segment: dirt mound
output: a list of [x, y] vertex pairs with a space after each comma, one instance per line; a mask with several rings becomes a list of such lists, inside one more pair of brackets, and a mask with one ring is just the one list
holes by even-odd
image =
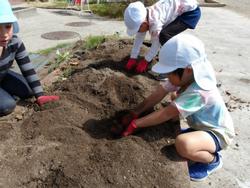
[[121, 40], [119, 41], [108, 41], [92, 51], [83, 51], [75, 47], [75, 55], [84, 54], [79, 57], [80, 64], [76, 67], [73, 75], [66, 80], [56, 83], [53, 87], [53, 92], [61, 96], [61, 100], [48, 108], [37, 111], [23, 121], [21, 125], [1, 125], [0, 134], [1, 146], [0, 144], [1, 185], [9, 187], [172, 187], [189, 187], [189, 180], [186, 165], [176, 154], [172, 144], [179, 124], [168, 122], [153, 128], [142, 130], [135, 135], [118, 139], [114, 138], [110, 131], [111, 126], [118, 123], [119, 118], [123, 111], [132, 108], [146, 97], [158, 83], [146, 74], [138, 76], [124, 72], [123, 67], [128, 57], [131, 41]]

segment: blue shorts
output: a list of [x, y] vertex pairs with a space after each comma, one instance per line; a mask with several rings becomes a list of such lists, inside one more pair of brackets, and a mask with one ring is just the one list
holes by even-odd
[[187, 28], [193, 29], [195, 28], [201, 16], [201, 12], [199, 7], [198, 6], [195, 10], [186, 12], [179, 16], [178, 19], [179, 19], [189, 27]]
[[[215, 153], [221, 150], [220, 142], [218, 137], [213, 133], [210, 131], [204, 131], [206, 132], [212, 137], [216, 146], [216, 148]], [[188, 129], [181, 130], [181, 134], [191, 132], [197, 131], [197, 130], [190, 128], [186, 128]]]

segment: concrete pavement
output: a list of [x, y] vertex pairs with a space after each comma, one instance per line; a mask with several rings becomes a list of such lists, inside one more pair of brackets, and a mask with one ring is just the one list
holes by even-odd
[[[224, 187], [229, 188], [242, 187], [240, 188], [250, 187], [250, 145], [248, 144], [250, 140], [250, 118], [249, 113], [250, 95], [249, 97], [250, 69], [250, 20], [246, 17], [224, 8], [202, 8], [202, 18], [196, 30], [187, 32], [192, 33], [200, 38], [205, 43], [208, 56], [216, 71], [218, 80], [221, 85], [220, 89], [226, 102], [235, 102], [235, 109], [231, 112], [234, 122], [237, 135], [230, 148], [225, 151], [222, 151], [224, 164], [223, 168], [210, 176], [206, 181], [198, 183], [191, 182], [192, 187]], [[21, 29], [20, 35], [27, 47], [28, 51], [35, 51], [54, 46], [59, 43], [70, 42], [78, 39], [70, 40], [54, 41], [41, 38], [41, 34], [48, 32], [65, 30], [66, 31], [75, 31], [83, 38], [90, 35], [113, 34], [118, 31], [122, 36], [126, 36], [124, 24], [120, 21], [110, 20], [102, 20], [86, 15], [81, 17], [77, 16], [63, 16], [52, 13], [52, 10], [37, 9], [37, 14], [27, 18], [21, 18], [19, 21]], [[89, 21], [93, 24], [85, 27], [74, 27], [64, 26], [67, 22]]]
[[[75, 41], [81, 39], [79, 38], [84, 38], [90, 35], [110, 35], [114, 34], [118, 31], [123, 37], [125, 29], [124, 23], [120, 21], [103, 19], [89, 13], [80, 14], [78, 11], [68, 10], [55, 10], [37, 9], [37, 13], [35, 13], [25, 18], [21, 17], [19, 20], [21, 31], [19, 35], [27, 45], [26, 45], [28, 50], [33, 52], [38, 50], [47, 48], [55, 46], [60, 43], [65, 43]], [[77, 32], [80, 36], [73, 39], [67, 40], [49, 40], [41, 38], [41, 35], [48, 32], [54, 32], [57, 31], [70, 31]], [[86, 22], [91, 25], [83, 27], [78, 27], [66, 26], [66, 24], [72, 22]], [[61, 14], [70, 14], [72, 15], [66, 16]], [[62, 12], [60, 14], [57, 12]]]

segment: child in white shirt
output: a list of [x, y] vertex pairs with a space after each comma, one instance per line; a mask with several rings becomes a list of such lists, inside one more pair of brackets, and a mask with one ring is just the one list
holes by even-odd
[[[124, 21], [127, 28], [127, 33], [132, 36], [136, 34], [136, 36], [128, 63], [126, 65], [126, 69], [129, 70], [135, 69], [137, 73], [141, 73], [146, 71], [151, 60], [156, 56], [160, 46], [165, 44], [170, 38], [183, 31], [187, 29], [187, 28], [194, 29], [198, 22], [200, 18], [200, 9], [197, 4], [197, 0], [161, 0], [149, 7], [146, 7], [139, 1], [129, 4], [125, 11], [124, 16]], [[142, 60], [141, 59], [137, 65], [137, 58], [139, 54], [141, 46], [148, 30], [151, 36], [151, 40], [152, 44], [148, 52]]]

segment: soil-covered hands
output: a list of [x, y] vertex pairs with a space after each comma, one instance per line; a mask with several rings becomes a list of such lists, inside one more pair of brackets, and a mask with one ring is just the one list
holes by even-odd
[[137, 61], [136, 63], [136, 59], [130, 58], [127, 63], [125, 68], [127, 68], [125, 69], [129, 71], [136, 67]]
[[55, 101], [59, 100], [59, 96], [41, 96], [37, 98], [36, 103], [40, 106], [41, 106], [49, 102]]
[[121, 124], [125, 127], [127, 127], [130, 123], [132, 121], [138, 118], [138, 115], [134, 112], [132, 111], [130, 112], [121, 118]]
[[125, 115], [118, 121], [119, 123], [114, 125], [111, 127], [111, 131], [112, 135], [116, 137], [120, 137], [122, 134], [124, 132], [131, 122], [132, 121], [137, 119], [138, 117], [138, 115], [131, 111], [132, 112], [130, 112]]
[[122, 136], [125, 137], [130, 135], [134, 133], [134, 131], [138, 128], [135, 122], [135, 120], [133, 120], [129, 125], [126, 130], [122, 133]]
[[150, 62], [148, 62], [144, 59], [140, 60], [140, 61], [137, 66], [136, 68], [136, 72], [138, 73], [142, 73], [146, 71], [147, 71], [147, 70], [149, 63]]

